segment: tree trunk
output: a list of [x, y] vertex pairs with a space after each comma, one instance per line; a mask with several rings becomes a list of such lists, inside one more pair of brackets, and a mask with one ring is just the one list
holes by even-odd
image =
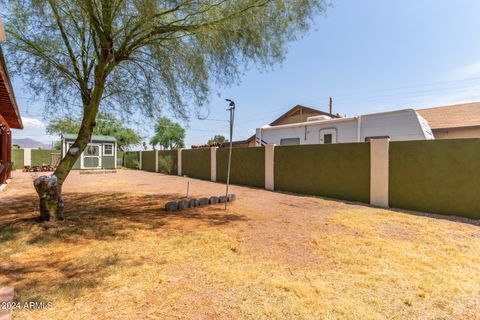
[[40, 222], [41, 221], [63, 220], [64, 201], [62, 195], [62, 186], [73, 166], [78, 159], [90, 140], [95, 124], [95, 117], [92, 121], [84, 118], [82, 121], [82, 127], [75, 142], [65, 154], [59, 163], [55, 172], [50, 176], [42, 176], [34, 180], [34, 186], [39, 197]]
[[34, 186], [39, 196], [40, 204], [40, 221], [63, 220], [64, 201], [62, 195], [62, 185], [76, 162], [86, 147], [92, 135], [96, 118], [105, 87], [105, 82], [109, 72], [108, 67], [108, 62], [111, 58], [111, 52], [102, 50], [102, 56], [99, 62], [95, 68], [94, 85], [93, 90], [88, 89], [85, 83], [80, 83], [82, 100], [84, 105], [82, 123], [76, 140], [63, 157], [59, 163], [54, 173], [50, 176], [42, 176], [34, 180]]
[[63, 213], [64, 207], [64, 203], [63, 198], [61, 194], [61, 185], [59, 185], [57, 177], [54, 175], [49, 176], [42, 176], [34, 180], [34, 184], [36, 191], [38, 194], [40, 201], [39, 210], [40, 208], [40, 221], [60, 220], [64, 219]]
[[34, 180], [34, 185], [40, 200], [40, 221], [63, 220], [63, 215], [64, 203], [62, 195], [62, 186], [73, 166], [78, 159], [90, 140], [95, 124], [95, 120], [98, 109], [98, 103], [96, 106], [92, 105], [86, 107], [80, 130], [76, 140], [72, 146], [68, 150], [59, 163], [55, 172], [50, 176], [42, 176]]

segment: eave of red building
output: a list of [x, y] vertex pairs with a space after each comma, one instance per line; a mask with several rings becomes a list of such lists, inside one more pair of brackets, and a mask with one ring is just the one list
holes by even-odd
[[23, 129], [23, 125], [18, 108], [14, 94], [13, 89], [6, 66], [5, 59], [2, 50], [0, 46], [0, 122], [10, 128]]

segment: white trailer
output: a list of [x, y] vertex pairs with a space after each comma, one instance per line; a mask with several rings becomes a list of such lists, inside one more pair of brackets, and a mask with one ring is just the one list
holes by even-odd
[[362, 142], [377, 138], [388, 138], [392, 141], [421, 140], [429, 140], [434, 138], [428, 122], [413, 109], [402, 110], [341, 118], [332, 118], [322, 115], [308, 118], [307, 122], [275, 126], [265, 126], [256, 130], [256, 145], [260, 146], [268, 144], [285, 145], [314, 144], [339, 143]]

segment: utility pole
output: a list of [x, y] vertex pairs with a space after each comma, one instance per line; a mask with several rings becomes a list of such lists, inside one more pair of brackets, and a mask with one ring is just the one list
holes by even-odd
[[332, 114], [333, 108], [333, 101], [332, 97], [330, 97], [329, 102], [329, 113]]
[[232, 150], [233, 138], [234, 115], [235, 109], [235, 103], [234, 101], [230, 99], [226, 99], [227, 102], [229, 102], [229, 108], [226, 110], [230, 112], [230, 145], [228, 162], [227, 177], [226, 188], [226, 192], [225, 197], [226, 195], [225, 204], [225, 210], [227, 209], [228, 195], [230, 177], [231, 165]]

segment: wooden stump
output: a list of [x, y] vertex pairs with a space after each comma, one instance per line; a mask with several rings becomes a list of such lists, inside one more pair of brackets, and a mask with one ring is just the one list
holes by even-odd
[[40, 211], [40, 221], [64, 220], [63, 212], [64, 208], [64, 203], [63, 198], [61, 194], [61, 186], [59, 185], [57, 177], [54, 175], [49, 176], [42, 176], [34, 180], [34, 186], [39, 197], [40, 203], [39, 207]]

